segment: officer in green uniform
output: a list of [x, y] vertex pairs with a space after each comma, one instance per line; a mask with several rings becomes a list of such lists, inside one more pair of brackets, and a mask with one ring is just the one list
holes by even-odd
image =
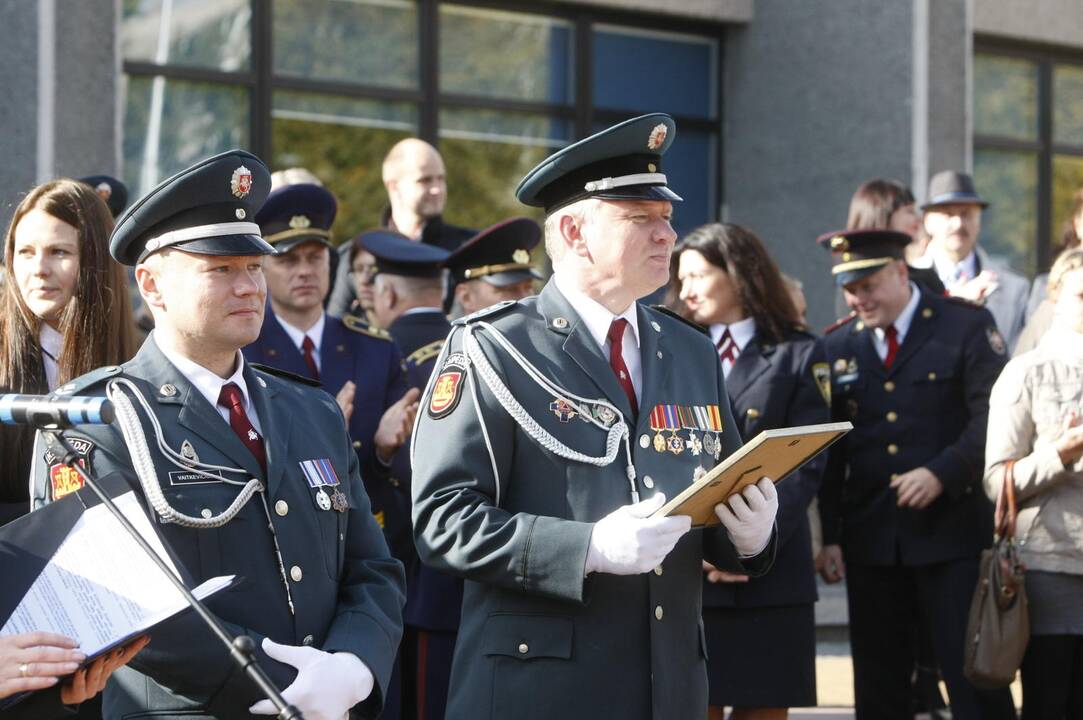
[[423, 562], [466, 579], [461, 626], [453, 664], [447, 718], [693, 718], [706, 716], [707, 696], [700, 600], [702, 559], [733, 572], [756, 575], [768, 570], [774, 555], [777, 496], [766, 478], [715, 510], [724, 525], [692, 530], [689, 517], [651, 518], [653, 512], [739, 445], [715, 347], [702, 332], [667, 314], [635, 303], [667, 282], [675, 236], [669, 222], [677, 195], [667, 187], [661, 160], [676, 131], [670, 116], [654, 114], [629, 120], [557, 152], [528, 174], [516, 192], [522, 203], [546, 208], [546, 249], [553, 261], [554, 275], [538, 297], [497, 305], [456, 322], [421, 402], [412, 443], [415, 540]]
[[[157, 326], [134, 359], [122, 366], [104, 367], [57, 389], [58, 394], [106, 394], [114, 401], [119, 421], [109, 426], [86, 426], [64, 433], [99, 476], [117, 472], [129, 480], [184, 573], [197, 583], [218, 575], [242, 575], [243, 584], [208, 601], [209, 608], [233, 634], [246, 633], [258, 642], [258, 660], [288, 700], [309, 718], [341, 718], [351, 710], [366, 718], [379, 715], [400, 633], [405, 581], [400, 563], [391, 558], [363, 487], [341, 410], [333, 398], [303, 378], [248, 364], [238, 350], [258, 337], [267, 297], [262, 257], [273, 252], [251, 219], [268, 194], [270, 174], [258, 157], [233, 150], [204, 161], [164, 181], [121, 216], [111, 240], [111, 255], [121, 263], [134, 266], [139, 291], [154, 315]], [[194, 614], [157, 631], [152, 645], [114, 675], [104, 694], [105, 717], [237, 718], [277, 713]], [[39, 438], [33, 473], [33, 501], [39, 506], [77, 488], [71, 470], [43, 448]]]

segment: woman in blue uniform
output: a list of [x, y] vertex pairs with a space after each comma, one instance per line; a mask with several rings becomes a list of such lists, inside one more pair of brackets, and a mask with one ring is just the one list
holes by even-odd
[[[678, 244], [677, 275], [683, 312], [694, 321], [707, 327], [717, 348], [737, 426], [746, 442], [767, 429], [828, 422], [829, 369], [820, 342], [805, 330], [778, 268], [754, 233], [733, 224], [711, 224], [696, 229]], [[786, 718], [789, 707], [816, 705], [814, 607], [816, 593], [807, 508], [817, 493], [824, 460], [819, 457], [779, 484], [778, 551], [774, 568], [762, 577], [752, 579], [705, 567], [703, 609], [708, 655], [710, 718], [724, 718], [724, 707], [732, 705], [734, 720]]]

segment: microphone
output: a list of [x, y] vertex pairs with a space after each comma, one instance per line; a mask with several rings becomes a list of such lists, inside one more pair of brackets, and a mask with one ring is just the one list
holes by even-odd
[[113, 404], [105, 397], [96, 397], [8, 394], [0, 394], [0, 424], [16, 425], [27, 424], [40, 428], [64, 428], [85, 424], [109, 424], [115, 419]]

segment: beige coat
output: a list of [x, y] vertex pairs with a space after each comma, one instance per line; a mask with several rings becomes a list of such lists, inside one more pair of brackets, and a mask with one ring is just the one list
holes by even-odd
[[1028, 569], [1083, 574], [1083, 461], [1065, 468], [1054, 446], [1063, 433], [1063, 419], [1072, 409], [1083, 415], [1083, 334], [1061, 329], [1051, 329], [1043, 338], [1036, 349], [1010, 360], [995, 384], [991, 394], [986, 449], [985, 490], [994, 501], [1003, 482], [1004, 462], [1016, 458], [1015, 481], [1019, 508], [1016, 535], [1020, 542], [1022, 558]]

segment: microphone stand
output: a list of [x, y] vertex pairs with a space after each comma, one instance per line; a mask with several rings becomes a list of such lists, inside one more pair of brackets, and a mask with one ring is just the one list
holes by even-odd
[[48, 427], [40, 428], [50, 449], [81, 477], [124, 528], [183, 596], [189, 605], [202, 619], [228, 650], [232, 659], [249, 677], [278, 710], [280, 720], [302, 720], [303, 716], [299, 710], [287, 703], [255, 658], [256, 643], [249, 636], [241, 635], [234, 638], [191, 592], [182, 581], [165, 563], [102, 489], [90, 471], [84, 468], [77, 460], [81, 457], [62, 435], [62, 429], [55, 425]]

